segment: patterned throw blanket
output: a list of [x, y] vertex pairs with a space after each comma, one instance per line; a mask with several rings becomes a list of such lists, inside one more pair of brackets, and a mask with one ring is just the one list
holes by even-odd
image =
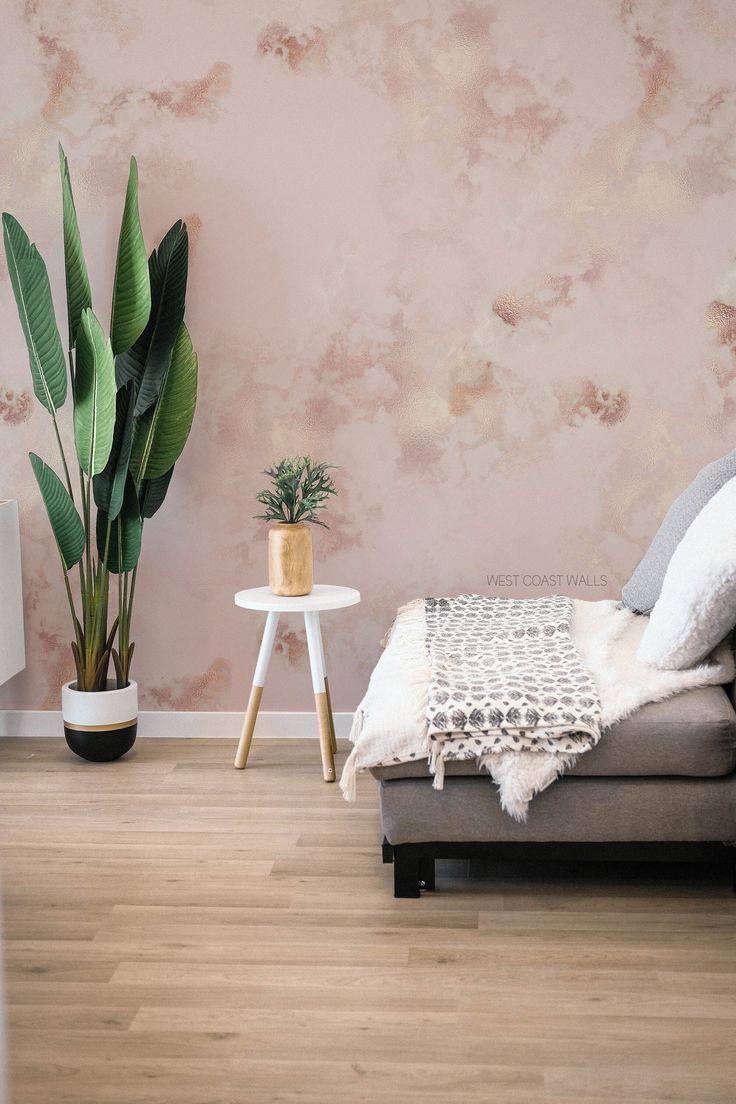
[[430, 768], [441, 785], [445, 761], [475, 759], [485, 767], [487, 758], [504, 751], [543, 751], [564, 757], [575, 756], [597, 745], [601, 734], [601, 709], [597, 688], [589, 671], [585, 668], [569, 634], [573, 601], [563, 595], [524, 600], [466, 594], [453, 598], [425, 598], [426, 645], [430, 669], [427, 705]]

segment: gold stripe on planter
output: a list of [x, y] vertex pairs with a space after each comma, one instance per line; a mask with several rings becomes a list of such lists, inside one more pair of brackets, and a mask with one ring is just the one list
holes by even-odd
[[126, 721], [115, 723], [96, 725], [86, 725], [71, 723], [68, 721], [64, 721], [64, 727], [76, 731], [86, 732], [101, 731], [113, 731], [127, 728], [137, 724], [137, 717]]

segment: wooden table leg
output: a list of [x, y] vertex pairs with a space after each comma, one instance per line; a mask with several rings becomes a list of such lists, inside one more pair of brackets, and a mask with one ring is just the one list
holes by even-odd
[[323, 641], [321, 631], [321, 623], [319, 620], [319, 614], [317, 614], [319, 633], [320, 652], [322, 667], [324, 674], [324, 684], [327, 701], [329, 725], [330, 729], [331, 743], [333, 754], [337, 751], [336, 737], [330, 692], [325, 661]]
[[325, 692], [327, 703], [331, 742], [333, 754], [336, 753], [337, 749], [336, 736], [334, 724], [334, 717], [332, 707], [328, 679], [325, 674], [324, 686], [325, 684]]
[[306, 610], [304, 616], [309, 653], [311, 674], [317, 714], [319, 724], [320, 744], [324, 781], [335, 782], [335, 771], [331, 724], [331, 714], [325, 684], [325, 676], [322, 646], [318, 613]]
[[242, 769], [246, 766], [270, 659], [272, 652], [279, 620], [279, 613], [270, 610], [267, 616], [249, 700], [242, 730], [234, 762], [235, 769]]

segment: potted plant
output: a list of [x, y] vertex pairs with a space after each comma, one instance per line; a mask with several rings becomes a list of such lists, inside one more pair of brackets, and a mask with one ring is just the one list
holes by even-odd
[[269, 587], [275, 594], [285, 596], [302, 596], [310, 593], [313, 587], [313, 558], [311, 532], [306, 522], [327, 527], [317, 514], [327, 505], [328, 498], [338, 493], [328, 471], [336, 466], [315, 462], [308, 456], [282, 459], [264, 472], [271, 479], [272, 487], [256, 494], [257, 501], [267, 509], [256, 518], [276, 523], [269, 528], [268, 543]]
[[[66, 742], [78, 755], [96, 762], [117, 759], [133, 746], [137, 729], [137, 685], [129, 679], [132, 655], [131, 624], [143, 524], [159, 510], [192, 425], [197, 392], [197, 358], [183, 321], [188, 267], [187, 227], [178, 220], [147, 259], [139, 217], [137, 164], [131, 158], [115, 268], [109, 338], [94, 312], [66, 157], [59, 146], [68, 332], [68, 365], [64, 358], [45, 262], [17, 220], [7, 213], [2, 216], [7, 265], [29, 356], [34, 393], [51, 418], [61, 465], [62, 477], [37, 454], [29, 454], [57, 546], [72, 623], [72, 653], [77, 677], [62, 688], [62, 709]], [[71, 385], [76, 464], [67, 461], [57, 418]], [[110, 624], [111, 575], [118, 608]]]

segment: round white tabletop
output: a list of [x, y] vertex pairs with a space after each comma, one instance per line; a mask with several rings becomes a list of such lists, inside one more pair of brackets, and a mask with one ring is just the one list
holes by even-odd
[[343, 608], [359, 603], [361, 599], [359, 590], [347, 587], [326, 585], [315, 585], [309, 595], [289, 597], [275, 595], [267, 586], [242, 590], [235, 594], [234, 601], [237, 606], [252, 610], [280, 612], [316, 612]]

